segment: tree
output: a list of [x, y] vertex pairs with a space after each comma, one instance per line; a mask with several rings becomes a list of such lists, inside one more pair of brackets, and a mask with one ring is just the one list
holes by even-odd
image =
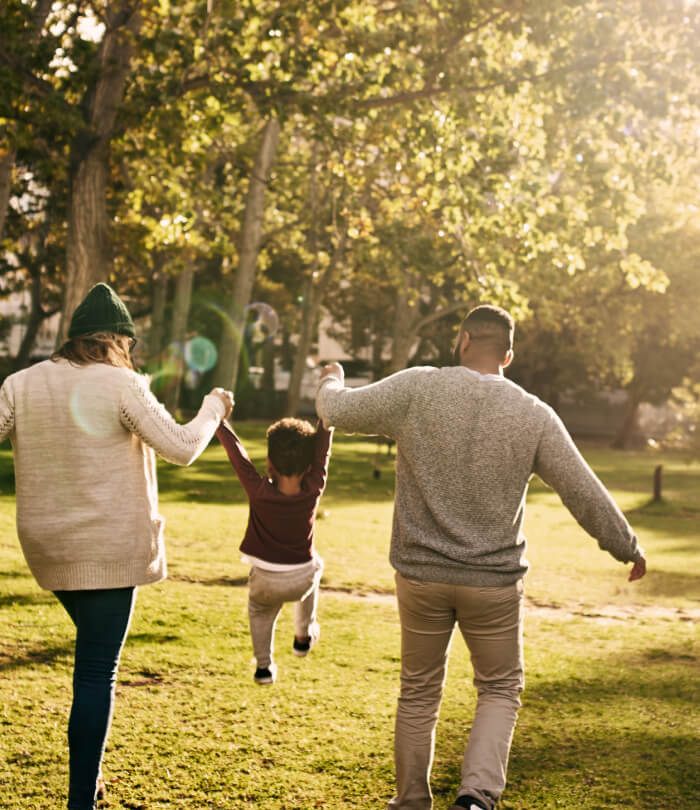
[[67, 281], [58, 340], [59, 344], [65, 339], [72, 313], [92, 285], [109, 278], [113, 267], [110, 235], [110, 219], [107, 208], [110, 165], [110, 149], [127, 75], [134, 50], [134, 44], [142, 24], [140, 0], [112, 0], [99, 11], [105, 30], [93, 60], [87, 70], [87, 85], [78, 106], [82, 113], [82, 125], [75, 134], [70, 148], [70, 199], [66, 263]]
[[697, 316], [700, 306], [700, 281], [698, 271], [700, 260], [700, 236], [693, 188], [683, 176], [673, 195], [659, 200], [652, 200], [647, 214], [630, 233], [630, 243], [649, 261], [664, 270], [669, 283], [663, 292], [656, 292], [639, 287], [628, 302], [625, 335], [628, 346], [628, 360], [625, 377], [621, 380], [628, 395], [624, 417], [613, 442], [614, 447], [623, 448], [629, 445], [640, 403], [662, 404], [687, 377], [689, 384], [700, 382], [700, 378], [693, 379], [688, 372], [697, 371], [697, 358], [700, 354], [700, 327]]
[[274, 117], [270, 117], [265, 123], [254, 165], [250, 176], [241, 235], [238, 266], [234, 286], [231, 305], [229, 309], [230, 328], [225, 331], [222, 337], [216, 376], [217, 384], [227, 388], [234, 388], [238, 370], [238, 364], [242, 342], [241, 337], [245, 320], [245, 308], [250, 301], [250, 296], [254, 283], [258, 253], [262, 236], [263, 215], [265, 200], [265, 193], [276, 151], [279, 135], [279, 121]]
[[3, 31], [7, 33], [7, 43], [0, 48], [0, 88], [5, 102], [0, 110], [0, 118], [5, 124], [5, 130], [0, 141], [0, 240], [2, 240], [9, 202], [17, 150], [23, 140], [22, 111], [30, 102], [37, 89], [34, 73], [38, 65], [45, 66], [50, 50], [37, 48], [47, 18], [51, 10], [52, 0], [38, 0], [33, 7], [17, 2], [7, 5], [0, 19]]
[[[321, 301], [364, 325], [349, 332], [356, 345], [362, 331], [379, 370], [382, 345], [389, 348], [394, 369], [421, 357], [448, 356], [446, 323], [479, 300], [494, 300], [536, 318], [540, 331], [591, 350], [579, 364], [588, 380], [602, 380], [612, 345], [600, 304], [615, 295], [627, 301], [637, 285], [659, 292], [666, 281], [662, 269], [631, 246], [629, 233], [645, 212], [646, 184], [669, 184], [670, 162], [654, 151], [654, 140], [697, 103], [697, 6], [641, 0], [488, 3], [463, 0], [383, 3], [355, 0], [312, 5], [271, 1], [170, 4], [122, 1], [96, 4], [13, 3], [0, 56], [1, 116], [15, 123], [0, 161], [0, 205], [10, 152], [14, 166], [12, 200], [30, 180], [46, 187], [52, 199], [52, 252], [61, 241], [70, 257], [66, 294], [79, 298], [78, 257], [94, 251], [94, 270], [118, 279], [144, 312], [150, 308], [151, 273], [176, 277], [188, 264], [201, 289], [215, 290], [226, 311], [211, 306], [212, 335], [226, 323], [227, 336], [221, 340], [218, 381], [229, 385], [236, 374], [244, 312], [254, 290], [272, 289], [283, 303], [286, 340], [298, 349], [292, 389], [301, 375]], [[89, 176], [100, 203], [78, 211], [79, 185]], [[566, 357], [552, 352], [553, 392], [566, 383]], [[8, 248], [18, 257], [23, 217], [15, 211]], [[305, 302], [306, 318], [279, 287], [284, 284]], [[97, 218], [87, 234], [79, 223], [87, 212]], [[70, 179], [70, 206], [60, 191]], [[284, 265], [285, 282], [270, 278]], [[31, 23], [44, 9], [46, 25]], [[359, 300], [369, 290], [377, 303]], [[38, 30], [37, 49], [27, 46]], [[625, 356], [615, 373], [629, 367]]]

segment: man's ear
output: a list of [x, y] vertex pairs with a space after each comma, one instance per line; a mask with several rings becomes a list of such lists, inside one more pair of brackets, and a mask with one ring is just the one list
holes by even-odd
[[470, 342], [470, 337], [469, 333], [465, 330], [462, 334], [460, 340], [459, 346], [459, 350], [460, 360], [463, 355], [468, 349]]
[[512, 349], [509, 349], [506, 354], [503, 363], [501, 364], [503, 368], [507, 368], [511, 363], [514, 357], [514, 353]]

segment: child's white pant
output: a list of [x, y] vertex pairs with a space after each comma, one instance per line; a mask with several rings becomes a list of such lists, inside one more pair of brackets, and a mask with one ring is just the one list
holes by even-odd
[[294, 624], [296, 637], [303, 638], [312, 635], [311, 629], [316, 621], [319, 585], [323, 569], [323, 560], [316, 555], [307, 565], [287, 571], [270, 571], [254, 565], [251, 569], [248, 582], [249, 588], [248, 608], [250, 629], [255, 657], [259, 668], [269, 667], [273, 658], [275, 624], [284, 602], [295, 602]]

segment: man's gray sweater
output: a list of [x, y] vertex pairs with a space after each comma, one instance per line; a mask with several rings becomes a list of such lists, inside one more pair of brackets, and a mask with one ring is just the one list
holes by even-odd
[[476, 586], [498, 586], [513, 583], [527, 573], [526, 542], [521, 530], [529, 478], [534, 472], [556, 491], [579, 524], [609, 553], [621, 562], [636, 561], [642, 554], [633, 531], [612, 498], [580, 454], [559, 417], [550, 407], [501, 375], [482, 375], [463, 366], [441, 368], [419, 367], [402, 371], [371, 385], [353, 389], [344, 388], [338, 376], [330, 375], [321, 380], [316, 405], [323, 423], [349, 432], [384, 435], [397, 442], [396, 492], [390, 558], [392, 564], [403, 576], [417, 580]]

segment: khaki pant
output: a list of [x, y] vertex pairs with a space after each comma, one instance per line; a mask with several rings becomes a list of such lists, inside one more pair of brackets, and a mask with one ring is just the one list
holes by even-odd
[[450, 641], [456, 622], [469, 648], [477, 691], [477, 705], [462, 767], [462, 777], [458, 795], [469, 794], [492, 809], [505, 786], [508, 757], [524, 682], [522, 643], [523, 582], [504, 587], [468, 587], [410, 580], [396, 573], [398, 603], [402, 630], [401, 688], [395, 725], [395, 759], [397, 794], [389, 803], [390, 810], [431, 810], [432, 798], [429, 782], [433, 756], [435, 731], [446, 674]]
[[317, 635], [317, 609], [319, 585], [323, 569], [323, 560], [316, 556], [308, 565], [288, 571], [269, 571], [253, 565], [249, 577], [249, 597], [248, 604], [249, 622], [254, 652], [258, 667], [265, 668], [272, 664], [275, 625], [284, 602], [295, 602], [295, 612], [294, 617], [295, 635], [300, 638]]

